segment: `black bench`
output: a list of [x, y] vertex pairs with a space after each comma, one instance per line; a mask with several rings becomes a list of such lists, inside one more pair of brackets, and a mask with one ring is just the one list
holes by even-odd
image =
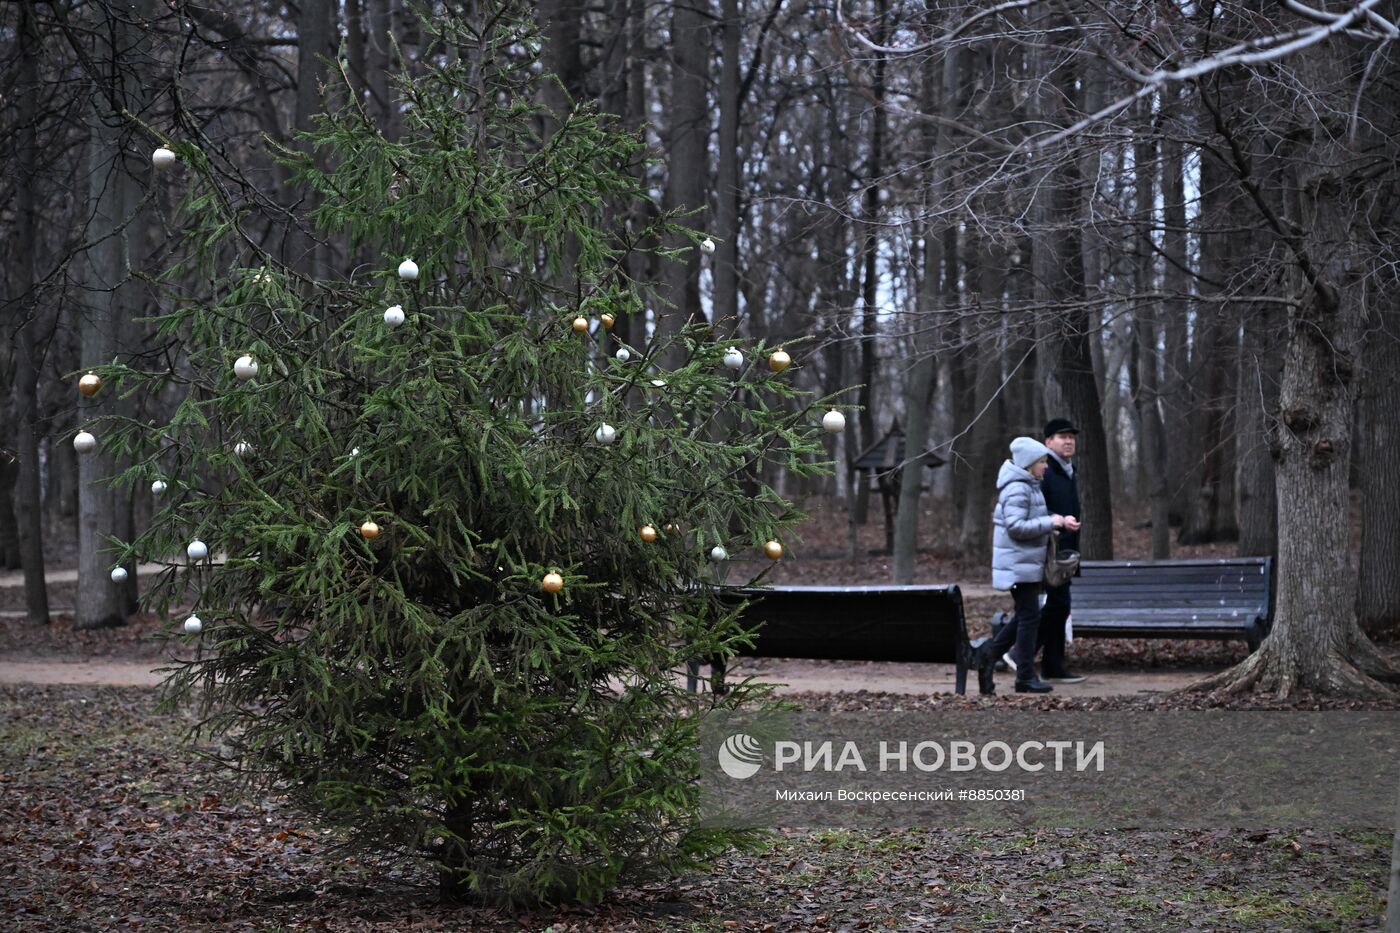
[[[737, 655], [745, 657], [948, 663], [956, 665], [956, 693], [965, 693], [968, 670], [972, 667], [974, 646], [969, 642], [959, 586], [779, 586], [760, 588], [729, 588], [723, 597], [734, 605], [749, 601], [739, 618], [744, 627], [756, 630], [752, 646], [741, 647]], [[725, 667], [722, 661], [711, 661], [716, 691], [723, 690]], [[691, 664], [688, 686], [694, 692], [699, 664]]]
[[1073, 637], [1212, 639], [1244, 639], [1252, 652], [1269, 632], [1271, 615], [1271, 558], [1251, 558], [1144, 561], [1087, 561], [1081, 564], [1082, 573], [1071, 584]]

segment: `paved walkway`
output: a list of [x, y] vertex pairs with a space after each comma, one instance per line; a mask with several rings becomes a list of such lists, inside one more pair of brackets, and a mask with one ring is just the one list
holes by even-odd
[[[739, 664], [731, 674], [733, 680], [752, 674], [761, 680], [783, 684], [778, 693], [817, 692], [883, 692], [908, 695], [926, 695], [932, 692], [952, 693], [955, 686], [953, 666], [879, 662], [818, 665], [801, 661], [772, 661], [761, 665]], [[90, 661], [34, 660], [0, 660], [0, 684], [64, 684], [153, 687], [159, 684], [164, 676], [151, 669], [163, 664], [99, 659]], [[1206, 669], [1143, 673], [1130, 671], [1093, 673], [1081, 684], [1055, 686], [1056, 694], [1077, 697], [1147, 694], [1176, 690], [1213, 671]], [[1011, 694], [1013, 684], [1011, 674], [998, 674], [997, 694]], [[968, 693], [976, 695], [975, 671], [969, 675]]]

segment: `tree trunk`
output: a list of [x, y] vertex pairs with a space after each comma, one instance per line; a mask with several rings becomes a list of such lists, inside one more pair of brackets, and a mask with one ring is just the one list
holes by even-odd
[[[1382, 681], [1400, 682], [1400, 671], [1390, 665], [1360, 630], [1355, 611], [1355, 576], [1350, 563], [1349, 468], [1353, 444], [1353, 399], [1360, 365], [1363, 308], [1355, 263], [1346, 171], [1352, 164], [1351, 140], [1311, 123], [1306, 132], [1309, 143], [1296, 159], [1299, 210], [1290, 221], [1301, 233], [1286, 240], [1302, 283], [1301, 295], [1289, 311], [1280, 401], [1280, 453], [1277, 469], [1279, 507], [1279, 556], [1277, 568], [1277, 606], [1271, 634], [1246, 662], [1196, 685], [1192, 689], [1265, 690], [1286, 698], [1300, 688], [1353, 697], [1395, 697]], [[1333, 50], [1322, 48], [1303, 54], [1300, 71], [1311, 72], [1309, 86], [1332, 89], [1343, 87]], [[1248, 178], [1249, 164], [1237, 164], [1236, 173]]]
[[[874, 53], [872, 88], [873, 105], [870, 149], [865, 173], [862, 216], [865, 224], [862, 251], [863, 272], [860, 359], [861, 384], [859, 390], [861, 447], [867, 447], [879, 438], [876, 388], [878, 320], [878, 265], [881, 179], [883, 173], [884, 139], [886, 128], [886, 114], [884, 106], [886, 59], [883, 54]], [[868, 517], [868, 486], [862, 485], [856, 497], [856, 522], [863, 525]], [[888, 0], [877, 0], [876, 43], [883, 43]]]
[[958, 544], [960, 553], [980, 560], [990, 557], [991, 514], [995, 500], [997, 470], [1006, 450], [1006, 433], [1000, 389], [1005, 349], [1005, 337], [1000, 304], [1004, 256], [987, 241], [975, 241], [981, 248], [976, 268], [968, 270], [966, 279], [976, 278], [979, 304], [964, 331], [968, 336], [967, 344], [975, 367], [973, 416], [976, 420], [970, 425], [968, 450], [969, 474], [962, 509]]
[[[141, 195], [135, 179], [125, 162], [128, 154], [135, 159], [134, 135], [123, 112], [143, 113], [140, 96], [146, 92], [141, 77], [148, 64], [144, 35], [151, 20], [150, 0], [144, 0], [121, 12], [109, 11], [98, 35], [94, 59], [109, 80], [93, 88], [89, 161], [90, 247], [84, 256], [89, 302], [81, 311], [81, 359], [86, 366], [117, 360], [123, 345], [121, 331], [133, 303], [134, 284], [131, 280], [131, 244], [141, 228], [135, 218]], [[113, 563], [107, 538], [123, 536], [128, 526], [117, 491], [107, 481], [120, 469], [103, 431], [110, 419], [122, 415], [120, 402], [109, 388], [90, 398], [78, 396], [79, 427], [97, 435], [97, 450], [79, 457], [78, 574], [75, 627], [83, 629], [125, 625], [126, 617], [125, 591], [110, 580]]]
[[[946, 225], [938, 216], [944, 205], [947, 177], [943, 158], [944, 136], [941, 124], [925, 123], [924, 142], [930, 165], [925, 207], [932, 219], [924, 230], [922, 277], [918, 283], [919, 313], [914, 343], [916, 358], [906, 399], [907, 422], [906, 459], [927, 451], [933, 390], [937, 379], [936, 327], [930, 325], [941, 315], [943, 234]], [[913, 583], [917, 561], [919, 503], [925, 469], [919, 461], [906, 463], [902, 472], [892, 557], [894, 584]], [[950, 112], [958, 77], [958, 52], [951, 49], [944, 57], [942, 75], [936, 73], [929, 58], [923, 73], [923, 107], [926, 112]]]
[[[1160, 401], [1160, 368], [1158, 302], [1148, 301], [1139, 304], [1134, 310], [1132, 334], [1133, 344], [1130, 377], [1139, 423], [1139, 459], [1150, 506], [1152, 560], [1170, 558], [1169, 495], [1167, 476], [1167, 455]], [[1156, 292], [1156, 255], [1152, 238], [1156, 208], [1158, 153], [1157, 141], [1146, 127], [1141, 127], [1134, 148], [1135, 176], [1135, 212], [1142, 226], [1135, 257], [1135, 285], [1140, 294]], [[1149, 108], [1144, 104], [1140, 112], [1146, 115]]]
[[[690, 226], [706, 227], [703, 210], [707, 204], [709, 116], [706, 95], [710, 55], [709, 28], [712, 15], [709, 0], [677, 0], [673, 7], [671, 54], [671, 92], [667, 146], [669, 157], [665, 202], [668, 209], [699, 210], [703, 212], [687, 219]], [[665, 298], [674, 308], [657, 312], [656, 338], [660, 339], [678, 332], [685, 323], [704, 319], [699, 290], [700, 263], [698, 250], [686, 248], [682, 262], [667, 262], [664, 267]], [[663, 363], [668, 369], [680, 365], [683, 359], [679, 347], [666, 356]], [[676, 239], [666, 245], [675, 248], [685, 246], [688, 240]]]
[[1237, 493], [1240, 535], [1237, 552], [1241, 556], [1277, 556], [1277, 501], [1272, 432], [1268, 425], [1277, 415], [1279, 380], [1278, 352], [1273, 336], [1281, 321], [1279, 309], [1267, 306], [1246, 315], [1240, 358], [1240, 387], [1237, 404]]
[[1400, 448], [1400, 344], [1395, 335], [1400, 333], [1400, 314], [1388, 308], [1372, 313], [1377, 326], [1371, 329], [1365, 342], [1367, 388], [1362, 397], [1365, 414], [1365, 432], [1358, 445], [1361, 462], [1361, 541], [1357, 604], [1359, 622], [1366, 632], [1376, 634], [1400, 627], [1400, 487], [1394, 476], [1396, 453]]
[[373, 104], [372, 113], [377, 113], [379, 130], [389, 141], [397, 141], [400, 131], [400, 120], [390, 81], [394, 68], [392, 56], [393, 46], [390, 39], [397, 25], [398, 7], [397, 0], [368, 0], [368, 33], [366, 45], [366, 82]]
[[[335, 5], [328, 0], [302, 0], [298, 8], [297, 22], [298, 46], [294, 127], [299, 133], [312, 130], [312, 117], [322, 110], [321, 94], [327, 73], [326, 60], [335, 58], [337, 39]], [[318, 277], [328, 271], [326, 251], [318, 247], [319, 237], [315, 231], [312, 216], [319, 202], [315, 192], [307, 188], [287, 192], [288, 198], [297, 205], [298, 225], [288, 239], [289, 249], [288, 264], [303, 273]]]
[[17, 134], [16, 189], [16, 228], [12, 252], [13, 270], [18, 286], [14, 291], [24, 295], [15, 336], [14, 405], [14, 440], [19, 470], [16, 501], [21, 564], [24, 570], [26, 613], [30, 624], [48, 624], [49, 617], [43, 548], [43, 518], [40, 476], [40, 423], [37, 393], [40, 361], [36, 336], [42, 322], [34, 290], [36, 281], [35, 249], [39, 234], [36, 188], [38, 171], [37, 119], [38, 115], [38, 57], [41, 46], [31, 4], [20, 5], [19, 129]]
[[714, 229], [719, 238], [713, 266], [715, 321], [724, 333], [732, 333], [737, 326], [739, 309], [738, 268], [739, 202], [741, 194], [741, 172], [738, 130], [740, 102], [740, 20], [737, 0], [720, 0], [721, 16], [721, 52], [719, 94], [719, 124]]
[[[1182, 440], [1188, 436], [1189, 393], [1187, 299], [1191, 292], [1190, 272], [1188, 268], [1183, 145], [1170, 128], [1186, 133], [1180, 125], [1167, 122], [1168, 131], [1163, 142], [1163, 251], [1165, 263], [1163, 290], [1168, 296], [1160, 308], [1164, 337], [1164, 378], [1161, 384], [1162, 413], [1165, 437], [1175, 440], [1167, 448], [1168, 493], [1171, 497], [1170, 515], [1173, 521], [1179, 521], [1184, 510], [1186, 485], [1183, 481], [1194, 453]], [[1163, 94], [1164, 109], [1171, 111], [1173, 94]]]

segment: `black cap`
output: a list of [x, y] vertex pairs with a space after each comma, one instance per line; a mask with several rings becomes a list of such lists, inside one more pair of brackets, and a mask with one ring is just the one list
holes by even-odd
[[1047, 422], [1042, 436], [1047, 439], [1057, 434], [1062, 433], [1078, 434], [1079, 431], [1068, 418], [1054, 418]]

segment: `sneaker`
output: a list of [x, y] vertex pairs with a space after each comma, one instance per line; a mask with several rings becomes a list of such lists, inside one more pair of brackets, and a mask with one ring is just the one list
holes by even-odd
[[1059, 674], [1042, 675], [1042, 680], [1048, 683], [1072, 684], [1084, 682], [1087, 677], [1066, 671]]
[[1010, 651], [1002, 655], [1002, 662], [1006, 665], [1006, 669], [1012, 672], [1016, 672], [1017, 666], [1012, 657]]
[[1027, 682], [1016, 682], [1013, 690], [1017, 693], [1030, 693], [1043, 694], [1053, 692], [1053, 688], [1040, 680], [1036, 679]]

